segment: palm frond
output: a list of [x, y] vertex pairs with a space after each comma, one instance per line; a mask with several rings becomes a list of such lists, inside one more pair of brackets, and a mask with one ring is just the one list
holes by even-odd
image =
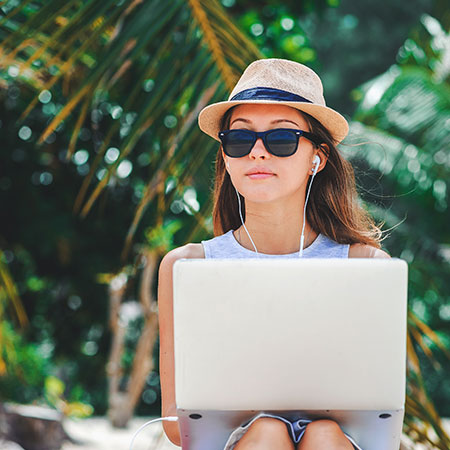
[[9, 366], [15, 359], [15, 350], [9, 330], [9, 325], [6, 319], [8, 305], [12, 310], [18, 321], [21, 327], [25, 327], [28, 323], [28, 319], [26, 313], [19, 296], [17, 287], [4, 260], [4, 254], [0, 249], [0, 376], [4, 375], [7, 371]]
[[418, 330], [432, 342], [450, 359], [450, 352], [445, 346], [441, 339], [436, 332], [431, 329], [426, 323], [419, 319], [413, 311], [409, 311], [408, 316], [413, 326], [417, 327]]
[[200, 0], [188, 0], [192, 9], [192, 13], [202, 31], [203, 31], [206, 43], [211, 51], [214, 60], [222, 76], [227, 87], [231, 90], [235, 82], [235, 75], [232, 71], [226, 60], [216, 33], [213, 29], [205, 11], [202, 6]]
[[[74, 211], [81, 211], [81, 216], [86, 216], [123, 159], [131, 152], [147, 129], [158, 128], [171, 104], [176, 106], [178, 98], [183, 97], [188, 106], [212, 85], [218, 86], [210, 101], [222, 100], [224, 94], [235, 81], [240, 71], [252, 60], [262, 56], [254, 44], [234, 25], [218, 2], [213, 0], [195, 0], [185, 3], [178, 0], [167, 4], [157, 1], [125, 3], [119, 7], [113, 2], [87, 2], [75, 12], [72, 7], [74, 2], [60, 2], [49, 17], [47, 10], [35, 12], [48, 17], [41, 28], [36, 26], [37, 20], [33, 15], [1, 44], [5, 54], [9, 44], [14, 49], [9, 53], [27, 69], [32, 68], [38, 79], [45, 79], [50, 68], [48, 64], [58, 67], [39, 88], [50, 90], [64, 77], [70, 82], [72, 92], [65, 105], [53, 118], [39, 139], [40, 144], [77, 110], [78, 105], [82, 104], [69, 146], [68, 157], [75, 151], [78, 132], [85, 122], [98, 90], [109, 92], [113, 88], [123, 89], [135, 71], [140, 75], [123, 106], [124, 111], [135, 111], [138, 117], [127, 136], [118, 146], [122, 152], [115, 164], [105, 167], [107, 173], [85, 200], [96, 171], [100, 168], [105, 151], [112, 141], [117, 141], [118, 123], [113, 123], [104, 139], [76, 200]], [[15, 49], [30, 39], [36, 42], [36, 49], [23, 59]], [[154, 77], [155, 87], [144, 103], [142, 97], [142, 82], [150, 76]], [[38, 103], [37, 95], [23, 113], [23, 120]], [[39, 58], [43, 63], [41, 68], [34, 67], [32, 63]], [[101, 58], [95, 56], [106, 48], [108, 53]], [[88, 76], [76, 78], [77, 71]], [[50, 26], [58, 18], [58, 28]], [[23, 30], [29, 30], [26, 40]], [[178, 37], [178, 42], [174, 42], [174, 35]], [[182, 144], [176, 153], [182, 152]], [[137, 61], [146, 61], [143, 65]], [[133, 229], [137, 224], [133, 221]]]
[[[217, 87], [213, 86], [205, 91], [195, 107], [185, 119], [180, 131], [177, 135], [173, 136], [172, 141], [165, 155], [164, 160], [156, 172], [156, 174], [147, 185], [142, 198], [137, 209], [132, 223], [127, 234], [124, 248], [121, 259], [125, 259], [129, 250], [135, 232], [145, 210], [148, 204], [152, 201], [154, 197], [160, 190], [164, 188], [164, 183], [167, 176], [166, 167], [173, 158], [175, 152], [180, 142], [185, 138], [187, 133], [192, 127], [201, 109], [208, 104]], [[198, 160], [202, 160], [201, 156]]]
[[26, 326], [28, 322], [27, 316], [19, 296], [17, 287], [9, 271], [7, 266], [4, 261], [3, 253], [0, 249], [0, 301], [3, 312], [5, 309], [3, 304], [6, 299], [11, 300], [13, 309], [19, 322], [22, 327]]

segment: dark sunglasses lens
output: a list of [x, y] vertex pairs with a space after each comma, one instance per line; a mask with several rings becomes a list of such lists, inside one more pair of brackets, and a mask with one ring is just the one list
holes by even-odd
[[231, 157], [241, 157], [247, 155], [251, 150], [253, 146], [254, 142], [254, 137], [252, 133], [247, 132], [240, 130], [231, 130], [225, 137], [224, 150], [227, 155]]
[[266, 141], [271, 153], [277, 156], [282, 157], [290, 156], [294, 154], [297, 148], [297, 137], [295, 132], [286, 130], [278, 130], [267, 134]]

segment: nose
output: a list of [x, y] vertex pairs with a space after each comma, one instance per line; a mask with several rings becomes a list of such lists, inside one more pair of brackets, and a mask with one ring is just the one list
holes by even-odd
[[271, 156], [270, 154], [265, 147], [264, 143], [262, 139], [263, 138], [258, 138], [254, 145], [249, 154], [249, 157], [254, 160], [261, 159], [266, 159], [270, 157]]

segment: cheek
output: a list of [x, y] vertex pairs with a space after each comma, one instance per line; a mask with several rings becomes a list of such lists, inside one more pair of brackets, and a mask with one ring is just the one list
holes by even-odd
[[244, 158], [229, 158], [225, 163], [225, 167], [231, 178], [241, 176], [245, 174], [245, 172], [248, 168], [248, 163], [246, 164], [245, 165]]
[[309, 166], [304, 159], [297, 158], [292, 160], [288, 161], [280, 167], [280, 172], [279, 170], [280, 178], [283, 179], [290, 186], [296, 185], [300, 186], [305, 183], [305, 180], [307, 180], [309, 173]]

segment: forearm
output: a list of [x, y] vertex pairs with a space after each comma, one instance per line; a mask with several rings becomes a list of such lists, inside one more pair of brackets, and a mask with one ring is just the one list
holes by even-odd
[[[181, 442], [179, 426], [178, 422], [174, 422], [164, 421], [163, 424], [163, 428], [167, 437], [172, 443], [178, 446], [181, 446]], [[172, 404], [162, 408], [162, 417], [173, 416], [177, 416], [176, 405]]]

